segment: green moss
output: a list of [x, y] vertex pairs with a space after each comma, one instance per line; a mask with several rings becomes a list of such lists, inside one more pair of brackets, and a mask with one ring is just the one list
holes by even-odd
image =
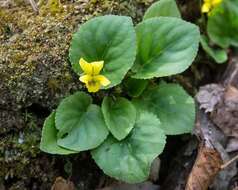
[[29, 165], [31, 159], [36, 157], [39, 153], [39, 149], [38, 146], [40, 139], [40, 128], [37, 127], [36, 122], [36, 118], [30, 117], [30, 115], [26, 116], [26, 126], [24, 130], [16, 132], [10, 133], [8, 135], [4, 135], [0, 142], [0, 165], [4, 165], [3, 169], [1, 166], [0, 174], [0, 178], [4, 178], [6, 179], [9, 177], [20, 177], [24, 173], [24, 169]]
[[[61, 99], [74, 91], [82, 89], [82, 86], [76, 75], [72, 70], [68, 58], [68, 51], [72, 35], [79, 25], [94, 16], [108, 14], [116, 14], [132, 16], [137, 23], [140, 20], [146, 5], [150, 0], [146, 1], [100, 0], [81, 1], [72, 3], [62, 1], [62, 5], [53, 6], [54, 2], [59, 3], [59, 1], [50, 0], [47, 4], [42, 1], [43, 5], [41, 5], [44, 14], [36, 15], [30, 6], [26, 6], [22, 3], [12, 9], [0, 10], [0, 76], [1, 80], [0, 87], [0, 106], [4, 108], [4, 112], [0, 113], [0, 133], [1, 137], [0, 146], [0, 178], [5, 179], [10, 179], [14, 176], [14, 183], [8, 184], [10, 189], [30, 189], [27, 185], [32, 178], [44, 189], [50, 189], [50, 185], [57, 176], [63, 173], [55, 168], [55, 161], [62, 160], [62, 157], [54, 157], [40, 152], [38, 148], [41, 134], [41, 128], [44, 120], [42, 110], [36, 110], [29, 115], [21, 112], [29, 109], [32, 105], [36, 105], [47, 110], [51, 110], [56, 107]], [[56, 8], [63, 6], [64, 10]], [[49, 11], [53, 11], [53, 14], [48, 14]]]
[[64, 10], [64, 9], [60, 1], [61, 0], [48, 0], [47, 4], [45, 6], [44, 3], [45, 2], [41, 1], [39, 2], [40, 8], [40, 12], [42, 15], [46, 15], [49, 14], [53, 16], [56, 16], [54, 15], [59, 14], [63, 12]]

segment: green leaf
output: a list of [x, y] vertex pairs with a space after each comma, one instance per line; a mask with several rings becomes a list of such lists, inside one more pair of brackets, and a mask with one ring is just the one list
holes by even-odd
[[130, 132], [134, 126], [136, 118], [136, 110], [131, 102], [124, 98], [119, 97], [114, 100], [112, 98], [106, 97], [105, 97], [102, 104], [102, 110], [107, 126], [109, 130], [116, 139], [121, 140], [125, 138]]
[[106, 174], [117, 179], [130, 183], [136, 183], [141, 182], [147, 179], [149, 175], [150, 167], [153, 160], [163, 151], [166, 141], [166, 137], [163, 131], [160, 127], [160, 122], [156, 116], [150, 113], [145, 112], [145, 113], [139, 115], [136, 122], [135, 126], [128, 137], [121, 141], [118, 141], [111, 136], [110, 135], [102, 145], [95, 149], [91, 152], [94, 159], [98, 165], [104, 172]]
[[222, 63], [226, 62], [228, 58], [227, 55], [226, 51], [223, 49], [214, 49], [210, 47], [209, 48], [208, 40], [206, 36], [202, 35], [200, 40], [202, 47], [207, 54], [214, 59], [216, 63]]
[[180, 73], [187, 69], [191, 65], [197, 54], [200, 37], [199, 31], [197, 26], [177, 18], [169, 17], [160, 17], [158, 18], [152, 18], [142, 22], [136, 27], [138, 48], [138, 52], [135, 65], [132, 70], [137, 73], [132, 77], [140, 79], [147, 79], [155, 77], [162, 77]]
[[148, 80], [141, 79], [127, 78], [129, 79], [125, 80], [124, 84], [125, 90], [130, 96], [135, 97], [136, 97], [140, 96], [143, 91], [144, 91], [148, 84]]
[[80, 121], [78, 121], [87, 110], [89, 106], [92, 102], [92, 98], [87, 94], [83, 92], [76, 92], [76, 93], [66, 98], [61, 102], [56, 111], [56, 128], [61, 132], [57, 135], [60, 136], [61, 136], [67, 132], [65, 131], [69, 131]]
[[152, 6], [148, 8], [145, 14], [143, 19], [145, 20], [150, 18], [163, 16], [168, 17], [176, 17], [180, 18], [181, 16], [180, 12], [178, 8], [175, 0], [159, 0], [159, 1], [153, 4], [152, 5]]
[[132, 21], [130, 17], [109, 15], [94, 18], [80, 26], [79, 30], [74, 34], [69, 52], [71, 64], [72, 64], [74, 71], [80, 75], [82, 71], [79, 65], [79, 59], [83, 58], [88, 62], [104, 60], [104, 67], [101, 74], [107, 77], [111, 82], [107, 89], [120, 83], [129, 69], [131, 68], [134, 62], [136, 54], [136, 36]]
[[96, 147], [102, 143], [106, 138], [108, 134], [107, 126], [106, 126], [100, 107], [96, 105], [91, 104], [91, 97], [85, 93], [81, 92], [78, 92], [64, 99], [59, 106], [56, 111], [56, 126], [59, 131], [58, 135], [58, 139], [57, 143], [61, 146], [68, 149], [76, 151], [82, 151], [92, 149]]
[[133, 102], [137, 110], [146, 110], [152, 112], [157, 115], [161, 122], [161, 127], [165, 132], [165, 134], [170, 135], [176, 135], [191, 132], [194, 126], [195, 116], [195, 106], [194, 101], [183, 89], [183, 88], [176, 84], [161, 84], [160, 85], [150, 89], [148, 89], [142, 94], [140, 98], [134, 99]]
[[208, 19], [207, 31], [210, 38], [215, 43], [223, 48], [227, 48], [231, 45], [236, 46], [238, 46], [238, 17], [238, 1], [236, 0], [224, 0], [220, 6], [212, 12]]
[[76, 153], [75, 151], [69, 150], [61, 147], [57, 145], [57, 130], [55, 126], [55, 112], [52, 112], [45, 121], [44, 123], [40, 145], [40, 149], [45, 152], [52, 154], [60, 154], [65, 155], [69, 154]]

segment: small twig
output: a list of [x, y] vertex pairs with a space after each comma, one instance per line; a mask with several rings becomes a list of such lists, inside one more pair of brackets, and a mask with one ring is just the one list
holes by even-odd
[[237, 155], [230, 160], [225, 163], [220, 167], [221, 169], [222, 170], [229, 166], [230, 164], [237, 160], [238, 160], [238, 155]]
[[34, 0], [28, 0], [32, 7], [35, 12], [38, 13], [38, 7]]

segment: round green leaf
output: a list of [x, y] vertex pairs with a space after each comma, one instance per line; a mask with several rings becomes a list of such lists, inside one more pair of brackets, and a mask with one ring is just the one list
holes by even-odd
[[159, 1], [151, 5], [153, 6], [149, 7], [147, 11], [146, 11], [143, 19], [145, 20], [150, 18], [163, 16], [168, 17], [176, 17], [180, 18], [181, 16], [180, 12], [178, 8], [175, 0], [159, 0]]
[[42, 135], [40, 145], [40, 149], [45, 152], [52, 154], [60, 154], [64, 155], [69, 154], [76, 153], [75, 151], [69, 150], [61, 147], [57, 145], [57, 130], [55, 127], [55, 112], [52, 112], [47, 118], [44, 123], [44, 125], [42, 131]]
[[138, 110], [147, 110], [152, 112], [157, 115], [161, 122], [161, 127], [167, 135], [175, 135], [187, 133], [191, 132], [194, 126], [195, 118], [195, 106], [194, 101], [183, 89], [183, 88], [176, 84], [171, 84], [161, 83], [160, 85], [145, 91], [140, 98], [134, 99], [133, 102], [137, 109]]
[[136, 110], [131, 102], [124, 98], [119, 97], [114, 100], [112, 98], [106, 97], [105, 97], [102, 104], [102, 110], [107, 126], [109, 130], [116, 139], [121, 140], [125, 138], [130, 132], [134, 126], [136, 118]]
[[197, 26], [193, 24], [189, 23], [178, 18], [168, 17], [160, 17], [158, 18], [153, 18], [146, 20], [139, 24], [136, 28], [137, 37], [138, 49], [135, 66], [134, 65], [133, 70], [136, 74], [132, 77], [140, 79], [147, 79], [155, 77], [162, 77], [180, 73], [187, 69], [192, 63], [197, 53], [200, 37], [199, 31]]
[[238, 46], [238, 17], [238, 1], [236, 0], [224, 0], [220, 6], [212, 12], [208, 19], [207, 31], [210, 38], [215, 43], [223, 48], [227, 48], [231, 45], [236, 46]]
[[64, 134], [69, 131], [78, 124], [79, 120], [81, 117], [87, 110], [89, 106], [92, 102], [92, 98], [87, 94], [83, 92], [76, 92], [76, 93], [66, 98], [61, 102], [56, 111], [56, 128], [60, 131], [58, 135], [58, 136], [62, 136]]
[[136, 54], [136, 37], [135, 32], [132, 21], [130, 17], [109, 15], [94, 18], [90, 20], [84, 24], [80, 26], [79, 30], [73, 36], [69, 54], [71, 63], [75, 72], [81, 75], [82, 71], [79, 65], [79, 59], [83, 58], [88, 62], [104, 60], [104, 67], [101, 74], [107, 77], [111, 82], [111, 83], [107, 88], [114, 86], [120, 83], [129, 69], [131, 68], [134, 62]]
[[124, 84], [125, 90], [129, 95], [133, 97], [137, 97], [141, 95], [141, 94], [146, 88], [148, 84], [148, 80], [141, 79], [127, 78], [129, 79], [125, 80]]
[[163, 151], [166, 141], [166, 137], [163, 131], [160, 127], [160, 122], [155, 115], [145, 112], [138, 116], [135, 126], [128, 137], [121, 141], [119, 141], [110, 136], [107, 139], [104, 143], [97, 148], [92, 151], [92, 155], [94, 159], [100, 168], [108, 175], [117, 179], [130, 183], [136, 183], [141, 182], [147, 179], [149, 175], [150, 167], [153, 160]]
[[209, 46], [207, 37], [203, 35], [201, 35], [201, 39], [200, 40], [202, 47], [207, 54], [215, 60], [215, 62], [220, 64], [226, 62], [228, 58], [226, 51], [223, 49], [214, 49]]
[[56, 125], [59, 130], [57, 143], [61, 146], [68, 149], [76, 151], [82, 151], [92, 149], [96, 147], [102, 143], [106, 139], [108, 132], [100, 107], [96, 105], [91, 104], [91, 98], [86, 94], [82, 92], [78, 92], [64, 99], [57, 109], [56, 112]]

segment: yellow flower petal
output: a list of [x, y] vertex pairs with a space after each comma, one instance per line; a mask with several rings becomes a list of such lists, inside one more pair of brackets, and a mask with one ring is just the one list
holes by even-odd
[[82, 76], [78, 79], [82, 82], [87, 84], [88, 82], [92, 80], [92, 76], [90, 75], [84, 75]]
[[219, 5], [222, 1], [223, 0], [213, 0], [212, 3], [213, 6], [215, 6]]
[[80, 65], [82, 69], [85, 74], [92, 74], [93, 70], [93, 68], [91, 64], [86, 61], [82, 58], [81, 58], [79, 62]]
[[95, 92], [99, 91], [100, 87], [101, 86], [99, 81], [93, 81], [86, 83], [86, 86], [88, 90], [88, 92]]
[[206, 13], [210, 11], [211, 7], [210, 4], [206, 3], [204, 3], [201, 10], [203, 12], [201, 13]]
[[102, 75], [98, 75], [94, 77], [95, 79], [95, 80], [99, 81], [102, 86], [106, 86], [110, 84], [111, 82], [110, 83], [109, 79]]
[[92, 67], [92, 75], [98, 75], [102, 69], [104, 64], [104, 61], [96, 61], [98, 62], [93, 62], [91, 63]]

